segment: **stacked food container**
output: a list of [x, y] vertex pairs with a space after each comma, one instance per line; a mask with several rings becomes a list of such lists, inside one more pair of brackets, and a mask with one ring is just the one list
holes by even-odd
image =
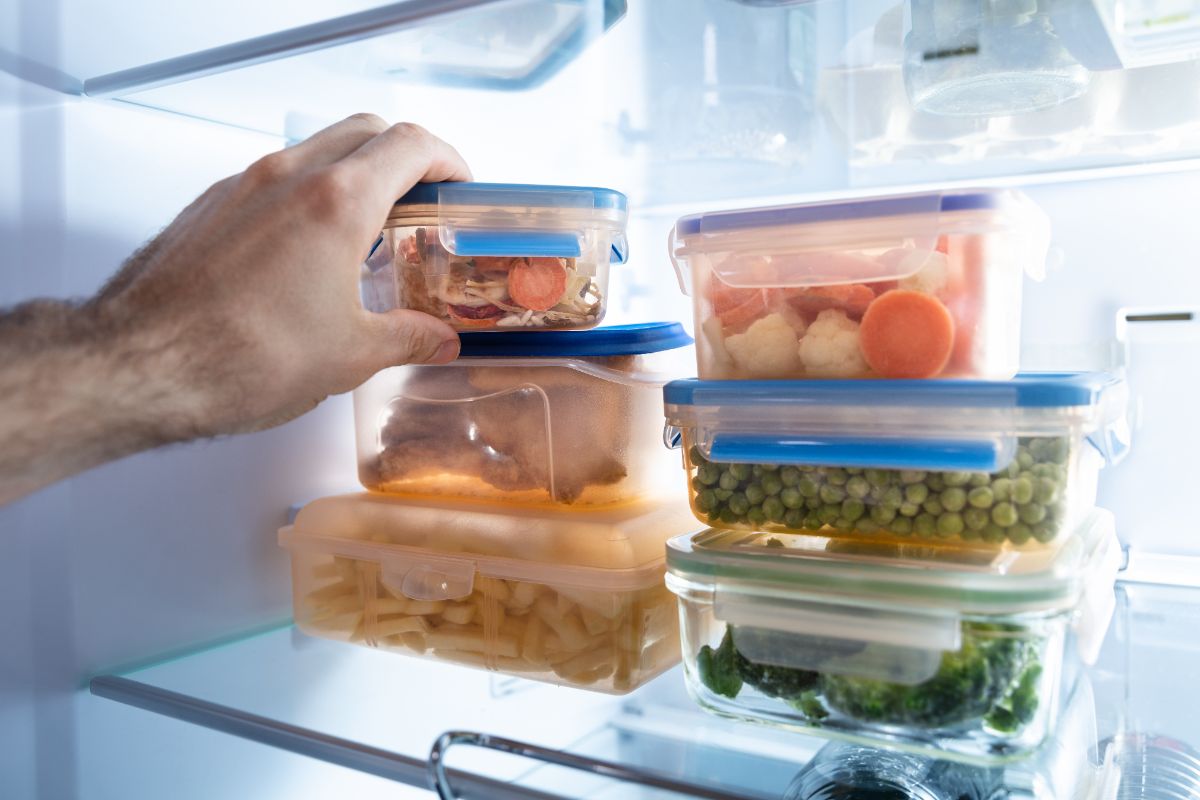
[[661, 446], [661, 387], [692, 340], [676, 322], [595, 328], [606, 310], [609, 262], [625, 260], [625, 196], [600, 188], [465, 184], [422, 184], [399, 201], [363, 270], [363, 302], [372, 312], [410, 307], [444, 319], [461, 331], [461, 357], [451, 365], [397, 367], [380, 372], [354, 393], [360, 477], [368, 493], [321, 499], [307, 505], [278, 538], [292, 555], [295, 620], [308, 634], [614, 694], [627, 692], [680, 661], [676, 603], [664, 585], [665, 541], [696, 526], [683, 496], [669, 490], [672, 454]]
[[1018, 374], [1022, 278], [1044, 262], [1049, 238], [1046, 218], [1018, 192], [962, 191], [704, 214], [681, 218], [669, 242], [682, 287], [694, 297], [699, 379], [671, 382], [664, 391], [669, 438], [681, 447], [691, 508], [707, 528], [668, 542], [668, 586], [678, 596], [686, 680], [697, 703], [720, 715], [984, 765], [1027, 757], [1054, 732], [1061, 697], [1067, 696], [1077, 662], [1094, 658], [1111, 614], [1119, 551], [1111, 515], [1095, 507], [1098, 470], [1125, 454], [1125, 390], [1119, 377], [1101, 374]]

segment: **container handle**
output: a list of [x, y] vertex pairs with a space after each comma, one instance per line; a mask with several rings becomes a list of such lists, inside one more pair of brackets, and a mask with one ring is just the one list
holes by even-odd
[[1010, 463], [1016, 452], [1016, 440], [1003, 437], [987, 439], [872, 438], [844, 436], [757, 434], [717, 434], [708, 441], [706, 457], [718, 463], [766, 463], [770, 464], [953, 471], [996, 472]]

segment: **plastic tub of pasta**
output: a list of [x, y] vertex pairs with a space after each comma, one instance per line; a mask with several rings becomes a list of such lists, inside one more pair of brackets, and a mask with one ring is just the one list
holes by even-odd
[[426, 657], [558, 684], [617, 694], [630, 691], [679, 662], [678, 621], [674, 599], [664, 585], [664, 541], [695, 526], [685, 504], [648, 504], [589, 514], [542, 509], [516, 511], [504, 507], [435, 505], [364, 493], [319, 499], [302, 508], [292, 525], [279, 530], [279, 543], [291, 552], [295, 622], [304, 633], [410, 655]]
[[536, 336], [520, 333], [462, 334], [461, 358], [449, 365], [397, 367], [380, 372], [354, 392], [360, 480], [367, 489], [389, 493], [498, 500], [513, 503], [567, 505], [583, 507], [624, 503], [669, 491], [672, 456], [661, 445], [661, 386], [690, 368], [690, 338], [677, 323], [648, 323], [580, 331], [547, 332]]
[[711, 379], [889, 378], [894, 379], [959, 378], [1009, 379], [1017, 372], [1023, 275], [1041, 276], [1049, 244], [1049, 220], [1026, 196], [1014, 190], [934, 193], [697, 214], [677, 220], [668, 243], [682, 289], [694, 298], [699, 378]]
[[1054, 550], [1094, 505], [1101, 466], [1120, 460], [1128, 450], [1127, 389], [1121, 378], [1101, 373], [1027, 373], [1008, 381], [674, 381], [664, 388], [669, 435], [682, 446], [689, 498], [698, 519], [724, 528], [814, 533], [850, 539], [976, 550], [1000, 558], [1010, 550]]
[[362, 278], [364, 302], [368, 310], [413, 309], [430, 314], [461, 330], [511, 330], [584, 329], [596, 326], [606, 313], [609, 263], [623, 263], [628, 255], [625, 235], [628, 202], [623, 194], [606, 188], [474, 183], [418, 184], [393, 205], [380, 240], [365, 262]]
[[[1113, 584], [1122, 559], [1110, 513], [1097, 509], [1085, 519], [1077, 535], [1051, 561], [1023, 553], [999, 569], [961, 552], [934, 551], [899, 559], [866, 546], [826, 537], [715, 530], [675, 538], [668, 545], [668, 586], [679, 598], [685, 675], [690, 693], [701, 706], [722, 716], [800, 730], [820, 736], [893, 747], [971, 762], [994, 763], [1016, 760], [1036, 750], [1054, 731], [1067, 664], [1097, 653], [1115, 606]], [[1079, 647], [1065, 647], [1070, 633]]]

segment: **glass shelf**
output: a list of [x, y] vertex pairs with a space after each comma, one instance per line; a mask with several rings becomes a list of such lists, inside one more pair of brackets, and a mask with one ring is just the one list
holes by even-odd
[[[605, 800], [694, 796], [750, 799], [777, 798], [824, 742], [814, 738], [713, 718], [699, 711], [687, 697], [677, 669], [623, 698], [555, 687], [313, 639], [287, 627], [119, 674], [97, 676], [90, 684], [94, 695], [413, 786], [429, 787], [428, 761], [433, 744], [446, 731], [475, 731], [541, 746], [585, 768], [586, 774], [563, 766], [541, 765], [485, 749], [460, 747], [447, 757], [452, 785], [462, 797], [595, 798]], [[1200, 645], [1192, 634], [1200, 620], [1200, 588], [1128, 583], [1120, 585], [1118, 609], [1097, 665], [1087, 671], [1064, 708], [1059, 736], [1037, 759], [1009, 768], [1004, 775], [1012, 797], [1072, 800], [1108, 796], [1137, 798], [1141, 794], [1103, 795], [1117, 786], [1123, 765], [1128, 792], [1149, 763], [1172, 742], [1177, 755], [1200, 746], [1200, 726], [1191, 701], [1200, 678]], [[1116, 736], [1122, 748], [1106, 747]], [[1116, 760], [1104, 768], [1104, 753]], [[635, 778], [657, 780], [657, 788]]]

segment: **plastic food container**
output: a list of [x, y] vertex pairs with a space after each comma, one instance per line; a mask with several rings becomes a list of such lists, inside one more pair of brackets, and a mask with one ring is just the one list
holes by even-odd
[[520, 333], [462, 334], [461, 357], [451, 365], [398, 367], [382, 371], [354, 392], [360, 480], [367, 489], [412, 495], [482, 498], [509, 502], [593, 506], [623, 503], [666, 492], [674, 472], [671, 454], [661, 446], [661, 386], [673, 375], [687, 374], [690, 338], [677, 323], [653, 323], [574, 332], [548, 332], [536, 337]]
[[963, 554], [938, 551], [900, 560], [865, 547], [826, 537], [708, 530], [669, 542], [667, 586], [679, 597], [686, 681], [699, 705], [719, 715], [801, 730], [818, 735], [985, 764], [1016, 760], [1034, 751], [1055, 729], [1068, 631], [1075, 628], [1082, 654], [1095, 655], [1115, 605], [1113, 583], [1122, 558], [1110, 513], [1097, 510], [1085, 520], [1077, 536], [1050, 562], [1024, 553], [1001, 570]]
[[607, 300], [609, 264], [625, 262], [627, 205], [625, 196], [614, 190], [584, 187], [470, 183], [418, 184], [392, 207], [380, 241], [366, 261], [363, 276], [364, 304], [374, 312], [406, 307], [434, 315], [460, 330], [517, 330], [584, 329], [596, 326], [604, 316]]
[[699, 214], [678, 219], [668, 242], [682, 289], [694, 297], [699, 376], [706, 379], [881, 378], [903, 379], [961, 377], [1005, 380], [1017, 373], [1023, 272], [1039, 278], [1048, 250], [1049, 222], [1027, 197], [1015, 191], [935, 193]]
[[1056, 548], [1094, 505], [1100, 467], [1123, 457], [1128, 448], [1127, 391], [1122, 380], [1105, 374], [1028, 373], [1006, 382], [965, 381], [817, 382], [674, 381], [664, 388], [668, 434], [681, 444], [692, 506], [699, 520], [725, 528], [819, 533], [830, 536], [897, 543], [911, 542], [977, 550], [999, 556], [1010, 550]]
[[293, 525], [280, 529], [279, 543], [291, 552], [295, 622], [307, 634], [412, 655], [423, 656], [549, 682], [621, 695], [679, 662], [677, 617], [673, 598], [663, 585], [665, 540], [695, 525], [683, 504], [648, 504], [590, 514], [538, 509], [515, 511], [501, 507], [437, 505], [367, 494], [322, 498], [302, 508]]

